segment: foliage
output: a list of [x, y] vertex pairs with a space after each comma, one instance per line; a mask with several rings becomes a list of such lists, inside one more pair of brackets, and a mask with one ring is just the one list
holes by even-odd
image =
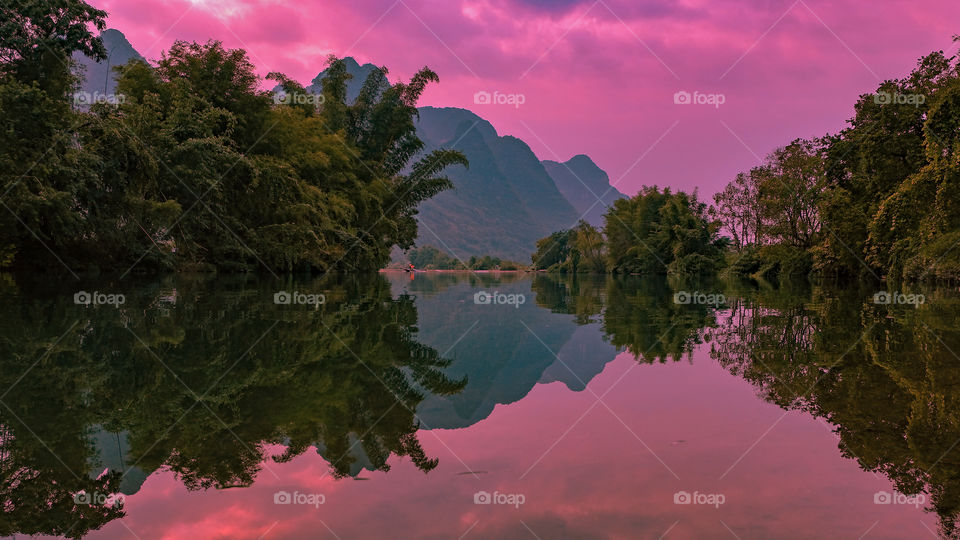
[[709, 210], [711, 217], [721, 222], [724, 226], [725, 231], [731, 235], [733, 248], [737, 251], [741, 251], [748, 246], [758, 244], [762, 228], [762, 223], [758, 202], [757, 185], [753, 178], [748, 173], [739, 173], [734, 180], [714, 196], [715, 206], [711, 206]]
[[820, 212], [820, 203], [823, 197], [825, 180], [824, 161], [824, 142], [798, 139], [772, 152], [762, 165], [755, 167], [748, 173], [741, 173], [720, 192], [715, 195], [710, 215], [722, 221], [726, 232], [731, 235], [732, 261], [728, 273], [735, 275], [748, 275], [772, 281], [779, 276], [807, 276], [812, 266], [810, 250], [821, 238], [822, 219]]
[[12, 29], [0, 40], [0, 119], [0, 189], [5, 194], [0, 259], [17, 268], [84, 268], [156, 270], [206, 267], [227, 270], [309, 271], [374, 270], [387, 264], [391, 247], [410, 248], [417, 235], [417, 204], [453, 186], [441, 173], [450, 165], [467, 163], [462, 153], [440, 148], [427, 153], [415, 130], [416, 104], [426, 85], [439, 77], [426, 67], [406, 83], [388, 84], [384, 68], [370, 74], [357, 101], [346, 103], [347, 74], [343, 61], [333, 57], [317, 97], [280, 74], [269, 74], [291, 99], [279, 100], [259, 88], [263, 85], [245, 51], [225, 49], [217, 40], [202, 44], [176, 41], [154, 67], [137, 60], [118, 68], [119, 103], [73, 109], [68, 90], [76, 83], [70, 71], [72, 52], [103, 58], [103, 44], [89, 33], [89, 26], [102, 28], [105, 14], [78, 0], [22, 2], [0, 8], [0, 28]]
[[557, 267], [569, 259], [571, 250], [570, 243], [571, 230], [564, 230], [552, 233], [548, 236], [541, 239], [536, 242], [536, 252], [531, 256], [532, 266], [535, 270], [542, 270]]
[[749, 260], [759, 255], [761, 269], [748, 264], [740, 271], [774, 276], [782, 272], [796, 274], [812, 272], [828, 276], [960, 280], [960, 260], [954, 250], [960, 240], [960, 204], [956, 195], [960, 185], [960, 167], [957, 163], [957, 131], [960, 124], [960, 61], [936, 51], [920, 60], [915, 70], [905, 78], [883, 82], [874, 94], [863, 94], [856, 103], [849, 127], [836, 134], [812, 141], [798, 140], [772, 154], [763, 165], [740, 175], [715, 197], [712, 215], [721, 220], [737, 252]]
[[719, 269], [723, 261], [724, 241], [718, 237], [719, 224], [709, 219], [706, 205], [698, 200], [695, 192], [692, 196], [682, 192], [672, 193], [668, 187], [662, 191], [655, 186], [644, 188], [631, 199], [618, 199], [606, 214], [604, 232], [607, 245], [607, 268], [614, 273], [661, 274], [672, 273], [712, 273]]
[[425, 247], [412, 249], [407, 252], [407, 256], [410, 262], [418, 269], [438, 269], [442, 270], [465, 269], [464, 265], [459, 261], [433, 246], [423, 246]]
[[508, 270], [512, 271], [521, 269], [519, 263], [511, 261], [503, 260], [498, 257], [492, 257], [488, 254], [481, 257], [471, 256], [467, 263], [467, 267], [471, 270]]
[[632, 198], [616, 200], [605, 215], [605, 225], [602, 231], [582, 220], [573, 229], [556, 232], [537, 241], [537, 250], [532, 256], [533, 268], [563, 273], [678, 274], [706, 275], [714, 273], [723, 266], [726, 240], [718, 236], [719, 222], [711, 220], [705, 204], [699, 201], [696, 194], [672, 193], [668, 187], [661, 191], [655, 186], [644, 188]]
[[555, 233], [538, 241], [537, 246], [538, 250], [532, 257], [535, 269], [566, 273], [604, 273], [606, 269], [606, 245], [602, 232], [585, 221], [581, 219], [577, 226], [572, 229]]

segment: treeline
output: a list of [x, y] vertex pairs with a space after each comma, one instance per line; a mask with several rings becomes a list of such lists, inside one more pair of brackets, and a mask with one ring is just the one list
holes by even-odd
[[719, 235], [720, 223], [710, 219], [708, 205], [698, 200], [697, 194], [675, 193], [668, 188], [662, 191], [655, 186], [642, 188], [633, 198], [616, 200], [604, 216], [604, 227], [599, 229], [582, 220], [574, 229], [554, 233], [538, 241], [537, 250], [532, 257], [532, 265], [534, 269], [566, 273], [666, 274], [711, 274], [723, 267], [725, 249], [728, 241]]
[[523, 269], [522, 265], [516, 262], [489, 255], [479, 256], [472, 256], [465, 261], [452, 256], [433, 246], [428, 245], [423, 247], [410, 249], [406, 254], [407, 258], [416, 269], [433, 270], [495, 270], [514, 271]]
[[282, 87], [278, 95], [260, 89], [263, 83], [243, 50], [229, 50], [216, 40], [204, 44], [176, 42], [154, 66], [136, 60], [118, 68], [117, 98], [85, 108], [74, 107], [73, 96], [79, 85], [72, 54], [77, 52], [99, 61], [107, 57], [102, 41], [90, 31], [104, 28], [106, 13], [78, 0], [49, 3], [17, 2], [0, 5], [0, 205], [0, 266], [18, 268], [175, 270], [196, 269], [294, 271], [374, 270], [387, 265], [392, 247], [410, 248], [417, 235], [417, 204], [453, 186], [441, 173], [450, 164], [467, 164], [461, 153], [442, 149], [423, 155], [424, 143], [415, 135], [416, 104], [426, 85], [439, 79], [426, 67], [407, 83], [389, 84], [385, 67], [371, 73], [354, 103], [348, 103], [346, 85], [350, 77], [343, 62], [332, 56], [318, 95], [308, 94], [303, 86], [276, 72], [266, 77]]
[[535, 268], [564, 272], [661, 273], [702, 274], [724, 269], [731, 274], [767, 279], [812, 276], [905, 280], [960, 280], [960, 114], [960, 61], [937, 51], [920, 59], [917, 68], [907, 77], [882, 83], [874, 94], [860, 95], [848, 127], [839, 133], [810, 140], [798, 139], [770, 153], [762, 164], [738, 175], [717, 195], [708, 209], [693, 196], [646, 187], [633, 199], [619, 201], [607, 212], [602, 232], [584, 223], [571, 230], [559, 232], [538, 242], [533, 259]]
[[799, 139], [771, 154], [763, 164], [739, 175], [715, 199], [715, 216], [723, 222], [737, 254], [732, 271], [743, 274], [816, 274], [841, 277], [869, 276], [911, 280], [960, 279], [960, 250], [953, 249], [960, 243], [960, 139], [956, 136], [960, 122], [960, 66], [956, 58], [937, 51], [920, 59], [917, 68], [907, 77], [882, 83], [875, 93], [860, 96], [848, 127], [839, 133], [812, 140]]

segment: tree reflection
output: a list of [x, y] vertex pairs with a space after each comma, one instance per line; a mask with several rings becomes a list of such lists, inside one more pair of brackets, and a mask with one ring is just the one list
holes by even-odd
[[[192, 490], [250, 485], [266, 459], [285, 462], [315, 447], [330, 463], [333, 474], [340, 477], [358, 471], [357, 464], [372, 470], [387, 470], [390, 455], [407, 456], [423, 472], [437, 467], [437, 460], [426, 455], [416, 437], [418, 422], [413, 411], [426, 394], [452, 394], [463, 390], [467, 380], [449, 380], [442, 371], [450, 362], [413, 338], [418, 313], [410, 296], [393, 297], [383, 277], [364, 278], [343, 278], [281, 287], [325, 294], [326, 302], [320, 306], [274, 305], [272, 288], [240, 282], [181, 279], [135, 289], [120, 307], [75, 305], [70, 289], [44, 293], [49, 287], [5, 283], [1, 294], [9, 309], [0, 327], [0, 352], [5, 364], [0, 372], [0, 427], [0, 462], [4, 507], [0, 533], [55, 534], [78, 537], [122, 515], [122, 505], [76, 504], [76, 492], [108, 494], [118, 492], [122, 472], [101, 475], [90, 436], [93, 426], [128, 434], [129, 450], [125, 462], [145, 471], [169, 468]], [[274, 444], [286, 449], [278, 455], [268, 455]]]
[[931, 509], [939, 515], [942, 536], [960, 538], [960, 452], [956, 449], [960, 436], [960, 360], [953, 351], [960, 351], [960, 302], [953, 293], [927, 294], [927, 302], [919, 307], [872, 304], [872, 291], [816, 288], [807, 296], [763, 295], [739, 302], [713, 333], [712, 357], [759, 388], [765, 398], [785, 408], [801, 409], [832, 424], [840, 438], [840, 450], [844, 456], [856, 460], [864, 470], [882, 473], [892, 480], [897, 490], [907, 494], [928, 493]]
[[675, 302], [674, 293], [684, 288], [689, 291], [707, 290], [712, 291], [717, 285], [709, 283], [692, 283], [653, 276], [641, 279], [629, 276], [593, 276], [541, 274], [534, 279], [533, 288], [537, 296], [537, 304], [555, 312], [574, 314], [578, 324], [588, 324], [602, 314], [603, 331], [613, 345], [622, 350], [626, 350], [639, 360], [650, 363], [657, 361], [679, 360], [690, 353], [696, 345], [702, 343], [706, 335], [705, 329], [714, 325], [717, 305], [691, 303], [687, 304]]

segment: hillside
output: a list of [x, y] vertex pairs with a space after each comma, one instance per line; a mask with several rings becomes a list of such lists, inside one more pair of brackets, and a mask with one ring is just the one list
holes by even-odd
[[626, 196], [610, 185], [608, 174], [597, 166], [588, 156], [580, 154], [563, 163], [547, 160], [542, 162], [545, 169], [551, 177], [558, 189], [573, 206], [578, 214], [585, 220], [595, 226], [603, 226], [603, 216], [608, 208], [615, 201]]
[[462, 151], [470, 161], [470, 169], [452, 169], [450, 176], [456, 189], [442, 193], [421, 205], [419, 245], [434, 245], [463, 258], [476, 254], [487, 254], [525, 262], [534, 251], [536, 240], [556, 230], [570, 227], [576, 223], [578, 215], [572, 205], [565, 199], [530, 148], [520, 139], [510, 136], [500, 137], [489, 122], [465, 109], [421, 107], [418, 132], [427, 145], [427, 151], [440, 146]]

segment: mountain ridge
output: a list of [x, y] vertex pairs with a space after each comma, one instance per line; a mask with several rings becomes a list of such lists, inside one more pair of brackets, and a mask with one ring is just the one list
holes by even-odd
[[565, 162], [546, 160], [542, 162], [544, 167], [553, 179], [557, 187], [564, 196], [574, 207], [582, 219], [593, 225], [598, 227], [603, 225], [603, 216], [608, 208], [615, 200], [627, 197], [610, 184], [608, 175], [588, 156], [584, 154], [577, 154]]

